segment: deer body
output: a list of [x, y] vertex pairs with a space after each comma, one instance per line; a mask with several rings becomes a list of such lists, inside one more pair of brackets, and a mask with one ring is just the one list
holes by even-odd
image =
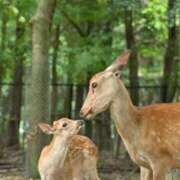
[[38, 165], [38, 167], [41, 177], [42, 180], [99, 180], [97, 172], [96, 163], [97, 165], [97, 149], [94, 143], [88, 138], [84, 136], [77, 135], [69, 136], [69, 134], [64, 134], [60, 133], [55, 135], [49, 145], [44, 147], [41, 153]]
[[180, 168], [180, 103], [170, 104], [160, 104], [152, 105], [140, 108], [133, 106], [126, 91], [120, 95], [125, 97], [115, 97], [115, 98], [110, 107], [111, 116], [115, 123], [117, 129], [133, 161], [140, 166], [147, 168], [151, 168], [151, 166], [156, 166], [156, 162], [158, 158], [157, 167], [162, 161], [162, 165], [165, 164], [168, 171], [172, 168]]
[[[44, 179], [58, 179], [59, 173], [59, 171], [63, 172], [64, 168], [65, 161], [68, 149], [68, 145], [65, 144], [66, 139], [65, 138], [63, 139], [60, 137], [54, 137], [51, 143], [43, 149], [39, 160], [39, 169], [40, 175], [41, 173], [43, 178], [44, 176]], [[59, 175], [63, 176], [63, 173]], [[71, 175], [70, 173], [69, 176]], [[63, 177], [62, 179], [64, 179]], [[57, 168], [58, 167], [60, 168]]]
[[108, 109], [110, 109], [111, 116], [115, 123], [116, 128], [124, 143], [131, 158], [141, 169], [141, 180], [165, 180], [165, 176], [167, 172], [174, 168], [180, 168], [180, 103], [168, 104], [159, 104], [142, 107], [137, 107], [133, 105], [129, 96], [128, 92], [120, 79], [120, 70], [127, 62], [129, 55], [128, 51], [121, 56], [109, 67], [104, 71], [97, 74], [90, 80], [89, 92], [82, 108], [80, 114], [87, 119], [91, 119], [98, 114]]

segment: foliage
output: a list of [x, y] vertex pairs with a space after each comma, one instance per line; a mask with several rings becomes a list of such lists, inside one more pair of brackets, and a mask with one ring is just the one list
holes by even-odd
[[[61, 26], [60, 40], [60, 46], [58, 54], [58, 72], [59, 76], [64, 77], [62, 80], [67, 81], [67, 74], [69, 74], [68, 81], [79, 83], [85, 83], [91, 74], [104, 69], [104, 67], [111, 63], [123, 50], [125, 46], [125, 39], [124, 28], [123, 11], [124, 5], [134, 10], [134, 26], [140, 58], [140, 66], [139, 75], [143, 77], [160, 77], [162, 73], [163, 60], [167, 38], [167, 0], [138, 1], [132, 0], [125, 1], [111, 0], [98, 0], [93, 2], [90, 0], [85, 1], [81, 0], [76, 1], [74, 0], [69, 1], [64, 0], [57, 3], [57, 7], [53, 21], [53, 27], [57, 24]], [[14, 53], [13, 50], [15, 46], [15, 27], [17, 15], [19, 17], [19, 21], [26, 24], [26, 32], [23, 46], [26, 48], [26, 65], [29, 66], [31, 58], [31, 31], [29, 22], [32, 17], [35, 10], [35, 1], [31, 0], [27, 1], [20, 1], [16, 0], [12, 1], [6, 1], [0, 0], [0, 8], [4, 9], [0, 14], [0, 18], [2, 18], [4, 12], [7, 17], [6, 48], [0, 54], [0, 60], [2, 63], [5, 70], [4, 81], [11, 81], [13, 65], [12, 65]], [[179, 3], [177, 3], [177, 15], [179, 11]], [[3, 24], [1, 22], [0, 27], [1, 29]], [[51, 49], [50, 49], [50, 56], [52, 53]], [[177, 24], [179, 24], [179, 20], [177, 20]], [[111, 29], [108, 32], [107, 28]], [[127, 76], [127, 71], [125, 73]]]
[[[54, 83], [69, 83], [86, 85], [89, 79], [93, 74], [102, 70], [110, 64], [126, 49], [125, 14], [126, 10], [132, 12], [132, 24], [135, 37], [135, 48], [138, 54], [139, 66], [138, 72], [140, 85], [161, 85], [163, 76], [164, 58], [168, 48], [169, 33], [169, 29], [174, 23], [169, 17], [176, 15], [175, 24], [180, 29], [180, 0], [176, 0], [176, 7], [174, 12], [168, 10], [168, 0], [78, 0], [62, 0], [57, 2], [55, 11], [51, 21], [49, 30], [50, 32], [49, 52], [50, 76], [51, 80], [55, 79], [56, 82], [52, 81]], [[0, 83], [13, 82], [17, 74], [14, 69], [18, 63], [18, 58], [23, 58], [23, 81], [26, 85], [25, 92], [29, 87], [29, 78], [31, 73], [32, 61], [32, 20], [35, 13], [37, 0], [0, 0]], [[83, 91], [78, 91], [78, 86], [70, 86], [60, 87], [51, 86], [52, 103], [54, 100], [55, 108], [55, 112], [68, 111], [72, 114], [77, 111], [76, 106], [81, 101], [86, 91], [85, 85]], [[11, 107], [12, 86], [0, 85], [0, 115], [1, 132], [5, 133], [9, 118], [9, 106]], [[160, 89], [150, 89], [142, 88], [139, 92], [141, 99], [140, 105], [156, 102], [161, 93]], [[23, 93], [21, 112], [22, 116], [26, 121], [20, 122], [20, 128], [30, 125], [26, 122], [28, 112], [27, 107], [24, 102], [32, 99], [27, 92], [25, 98]], [[176, 58], [177, 62], [174, 66], [173, 71], [176, 76], [176, 84], [179, 85], [180, 81], [180, 51]], [[124, 82], [129, 86], [129, 67], [123, 71]], [[25, 31], [23, 35], [19, 38], [19, 30], [22, 26]], [[176, 93], [174, 100], [179, 101], [180, 93]], [[41, 85], [40, 90], [44, 96], [45, 88]], [[57, 38], [56, 34], [57, 26], [60, 30]], [[56, 71], [52, 68], [55, 62]], [[178, 39], [180, 43], [180, 30]], [[42, 114], [46, 111], [43, 108]], [[56, 47], [56, 43], [60, 46]], [[33, 164], [34, 168], [37, 165]]]

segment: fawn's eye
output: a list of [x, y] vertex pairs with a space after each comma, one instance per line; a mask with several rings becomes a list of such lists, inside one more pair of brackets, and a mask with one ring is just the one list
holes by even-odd
[[92, 83], [92, 88], [95, 88], [99, 85], [95, 82]]
[[67, 127], [67, 123], [63, 123], [62, 127]]

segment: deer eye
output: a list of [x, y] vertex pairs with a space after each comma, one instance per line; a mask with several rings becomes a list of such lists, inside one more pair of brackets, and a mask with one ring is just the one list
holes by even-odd
[[99, 85], [95, 82], [93, 83], [92, 84], [92, 88], [95, 88]]
[[62, 127], [67, 127], [67, 123], [63, 123]]

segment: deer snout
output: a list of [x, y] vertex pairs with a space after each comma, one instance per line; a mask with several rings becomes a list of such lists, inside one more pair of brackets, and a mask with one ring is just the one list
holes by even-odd
[[90, 107], [86, 108], [82, 108], [80, 111], [80, 117], [85, 118], [87, 118], [87, 116], [93, 113], [92, 108]]
[[77, 122], [79, 126], [83, 126], [84, 124], [84, 120], [78, 120]]
[[79, 115], [81, 115], [79, 116], [83, 118], [84, 117], [84, 113], [83, 109], [81, 109]]

